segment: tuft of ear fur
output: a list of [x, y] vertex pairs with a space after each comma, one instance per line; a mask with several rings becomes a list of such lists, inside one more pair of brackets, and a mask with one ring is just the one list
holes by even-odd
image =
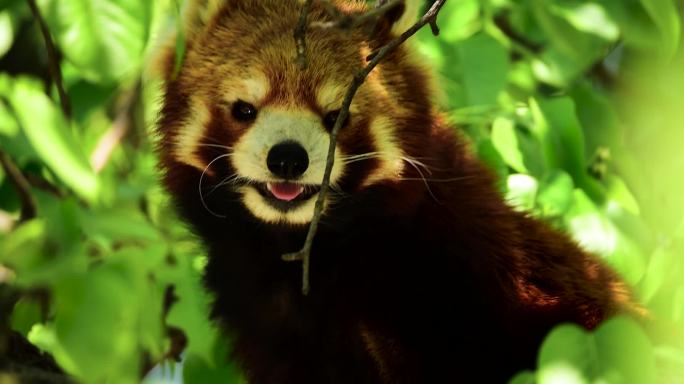
[[161, 32], [154, 47], [150, 49], [150, 52], [146, 67], [143, 74], [146, 79], [162, 79], [169, 81], [172, 77], [176, 68], [176, 59], [178, 39], [182, 39], [181, 43], [186, 45], [194, 39], [210, 22], [212, 18], [228, 0], [185, 0], [180, 11], [180, 21], [167, 26], [166, 30]]
[[424, 3], [424, 0], [404, 0], [402, 5], [398, 7], [393, 15], [391, 11], [388, 15], [391, 19], [392, 23], [391, 30], [392, 35], [399, 35], [405, 31], [417, 21], [419, 11]]
[[391, 0], [384, 0], [376, 2], [376, 6], [383, 6], [390, 3], [394, 5], [382, 15], [375, 25], [374, 36], [397, 36], [406, 31], [409, 27], [413, 25], [417, 19], [418, 12], [421, 7], [423, 0], [405, 0], [401, 1]]
[[191, 39], [207, 25], [211, 20], [211, 19], [225, 3], [225, 0], [187, 0], [181, 13], [184, 21], [185, 36], [189, 39]]

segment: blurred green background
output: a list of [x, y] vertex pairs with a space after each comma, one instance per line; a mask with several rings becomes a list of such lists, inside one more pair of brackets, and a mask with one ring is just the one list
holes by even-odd
[[[174, 214], [158, 181], [154, 152], [154, 123], [159, 101], [159, 82], [147, 76], [146, 66], [170, 26], [176, 25], [180, 4], [174, 0], [37, 0], [37, 5], [54, 40], [69, 104], [62, 107], [42, 33], [27, 0], [0, 0], [0, 305], [0, 383], [64, 382], [60, 369], [84, 383], [240, 382], [238, 370], [225, 360], [227, 346], [206, 318], [208, 297], [201, 288], [200, 275], [206, 261], [201, 247]], [[436, 39], [425, 29], [412, 41], [439, 73], [442, 106], [456, 126], [472, 140], [472, 148], [501, 176], [501, 190], [513, 204], [570, 232], [582, 245], [604, 258], [622, 274], [653, 316], [648, 325], [617, 317], [590, 333], [569, 324], [556, 327], [541, 347], [536, 372], [521, 372], [512, 383], [684, 383], [684, 87], [683, 0], [449, 0], [439, 16], [441, 35]], [[36, 353], [37, 349], [48, 352], [55, 360]]]

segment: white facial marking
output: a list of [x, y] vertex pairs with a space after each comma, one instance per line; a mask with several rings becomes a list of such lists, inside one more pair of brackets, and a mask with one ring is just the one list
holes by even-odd
[[269, 82], [264, 74], [253, 74], [242, 80], [237, 82], [233, 79], [226, 80], [226, 81], [222, 88], [225, 90], [223, 96], [225, 101], [231, 103], [239, 99], [257, 105], [261, 103], [265, 98], [270, 90]]
[[378, 156], [381, 165], [371, 173], [364, 181], [363, 186], [368, 186], [383, 180], [396, 180], [401, 178], [405, 165], [403, 160], [404, 154], [395, 135], [391, 120], [387, 117], [381, 116], [372, 121], [370, 127], [370, 131]]
[[[328, 82], [321, 86], [318, 90], [316, 96], [316, 102], [326, 112], [337, 110], [341, 108], [343, 102], [344, 96], [347, 92], [348, 84], [343, 84]], [[358, 112], [357, 104], [353, 101], [350, 107], [350, 114], [353, 115]]]
[[194, 98], [190, 100], [190, 115], [182, 126], [178, 130], [175, 136], [174, 150], [173, 152], [176, 159], [180, 162], [194, 167], [203, 170], [206, 166], [195, 154], [197, 147], [203, 142], [207, 123], [209, 122], [210, 114], [206, 105], [199, 98]]
[[337, 109], [341, 105], [343, 100], [343, 96], [346, 90], [345, 86], [335, 83], [327, 83], [322, 86], [319, 89], [316, 96], [317, 98], [316, 100], [319, 106], [325, 110], [332, 110]]
[[312, 220], [315, 204], [318, 194], [315, 194], [302, 204], [293, 209], [284, 212], [274, 208], [267, 203], [258, 191], [251, 187], [241, 187], [241, 192], [243, 195], [243, 202], [253, 215], [267, 223], [274, 223], [307, 224]]
[[243, 81], [243, 86], [245, 91], [244, 95], [245, 94], [249, 101], [256, 103], [260, 103], [265, 98], [268, 93], [270, 89], [269, 84], [266, 78], [262, 75], [249, 78]]

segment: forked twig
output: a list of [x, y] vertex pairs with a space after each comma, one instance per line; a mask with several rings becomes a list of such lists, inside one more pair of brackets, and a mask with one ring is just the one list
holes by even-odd
[[362, 14], [354, 15], [348, 15], [340, 12], [327, 0], [322, 0], [327, 11], [333, 17], [334, 21], [326, 22], [312, 23], [312, 27], [323, 28], [329, 28], [352, 29], [370, 24], [373, 26], [382, 16], [406, 0], [391, 0], [379, 2], [376, 7]]
[[303, 265], [302, 288], [303, 295], [307, 295], [310, 290], [309, 274], [310, 270], [310, 254], [314, 238], [317, 231], [324, 206], [325, 198], [329, 189], [330, 177], [334, 162], [334, 155], [338, 133], [349, 112], [350, 105], [358, 89], [363, 83], [372, 70], [378, 65], [380, 61], [424, 26], [429, 23], [435, 35], [439, 31], [436, 25], [436, 18], [446, 0], [435, 0], [427, 12], [413, 25], [407, 30], [373, 53], [367, 58], [369, 62], [364, 68], [356, 73], [346, 93], [340, 110], [334, 126], [330, 134], [330, 140], [325, 170], [319, 194], [315, 204], [313, 217], [302, 249], [294, 253], [289, 253], [282, 256], [284, 261], [296, 261], [301, 260]]

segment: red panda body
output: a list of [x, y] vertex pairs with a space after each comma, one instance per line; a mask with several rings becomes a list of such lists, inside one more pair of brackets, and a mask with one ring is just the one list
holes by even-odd
[[[180, 211], [205, 244], [210, 256], [205, 275], [206, 286], [215, 296], [212, 315], [229, 333], [234, 356], [250, 383], [499, 383], [521, 370], [534, 368], [537, 350], [546, 333], [560, 322], [574, 322], [589, 328], [628, 307], [630, 299], [622, 282], [600, 261], [582, 251], [569, 237], [506, 205], [489, 171], [471, 155], [456, 132], [434, 110], [430, 75], [404, 46], [379, 65], [360, 89], [340, 133], [331, 191], [312, 250], [310, 294], [301, 295], [301, 264], [281, 261], [281, 255], [302, 247], [325, 163], [329, 123], [339, 108], [347, 84], [368, 53], [389, 41], [396, 32], [388, 19], [371, 39], [362, 32], [310, 28], [307, 38], [310, 66], [301, 70], [296, 64], [293, 31], [301, 9], [297, 1], [210, 1], [188, 11], [188, 51], [178, 76], [172, 78], [173, 54], [167, 55], [167, 83], [159, 126], [161, 163], [165, 182]], [[330, 20], [326, 12], [315, 2], [310, 21]], [[337, 2], [344, 12], [361, 11], [361, 4]]]

